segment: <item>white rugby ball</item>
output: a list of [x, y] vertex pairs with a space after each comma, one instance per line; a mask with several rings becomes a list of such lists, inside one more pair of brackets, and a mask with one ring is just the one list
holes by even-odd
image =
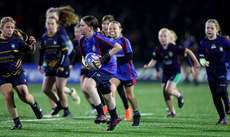
[[94, 53], [88, 53], [85, 58], [86, 62], [86, 65], [93, 70], [97, 70], [101, 68], [101, 66], [97, 67], [94, 62], [96, 58], [97, 60], [99, 57]]

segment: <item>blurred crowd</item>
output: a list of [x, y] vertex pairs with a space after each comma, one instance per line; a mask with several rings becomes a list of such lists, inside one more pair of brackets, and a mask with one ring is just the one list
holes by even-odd
[[[150, 59], [152, 52], [158, 41], [158, 32], [160, 28], [165, 27], [175, 30], [178, 35], [178, 39], [177, 44], [184, 45], [186, 38], [186, 34], [189, 33], [198, 44], [200, 40], [204, 38], [204, 25], [206, 20], [213, 17], [219, 21], [223, 34], [228, 35], [230, 28], [230, 20], [228, 19], [228, 12], [225, 11], [229, 6], [227, 0], [190, 0], [192, 1], [176, 0], [172, 1], [168, 0], [154, 1], [144, 0], [140, 1], [126, 0], [118, 0], [114, 1], [108, 0], [96, 0], [98, 1], [88, 0], [81, 1], [75, 0], [4, 0], [0, 2], [0, 17], [9, 16], [13, 17], [17, 23], [17, 27], [24, 31], [29, 35], [35, 36], [38, 42], [44, 32], [45, 14], [46, 10], [50, 7], [57, 7], [63, 5], [71, 5], [80, 18], [86, 15], [92, 15], [98, 18], [100, 23], [103, 16], [107, 14], [113, 14], [116, 20], [120, 21], [124, 29], [123, 33], [131, 42], [134, 52], [134, 62], [146, 62]], [[24, 59], [24, 62], [37, 63], [37, 53], [31, 58], [29, 57]], [[67, 30], [71, 38], [73, 38], [73, 26], [69, 26]]]

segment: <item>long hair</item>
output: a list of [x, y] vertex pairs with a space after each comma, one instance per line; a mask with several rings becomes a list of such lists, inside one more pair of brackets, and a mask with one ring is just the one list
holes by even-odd
[[[19, 29], [15, 28], [13, 34], [15, 36], [23, 40], [23, 41], [27, 41], [28, 39], [28, 35], [26, 33]], [[4, 25], [8, 22], [10, 22], [14, 24], [15, 25], [16, 25], [16, 21], [11, 17], [7, 16], [8, 17], [3, 17], [0, 22], [0, 27], [4, 27]]]
[[47, 10], [46, 12], [46, 16], [47, 18], [48, 13], [55, 12], [59, 18], [59, 20], [60, 24], [61, 24], [65, 26], [73, 24], [79, 23], [79, 18], [77, 14], [73, 12], [75, 12], [75, 11], [71, 6], [67, 5], [67, 6], [56, 7], [52, 7]]

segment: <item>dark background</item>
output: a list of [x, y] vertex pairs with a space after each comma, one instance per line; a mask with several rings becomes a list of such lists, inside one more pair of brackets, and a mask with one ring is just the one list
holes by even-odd
[[[183, 45], [185, 32], [189, 32], [193, 34], [198, 42], [205, 37], [204, 30], [204, 26], [207, 19], [214, 18], [218, 20], [223, 34], [228, 35], [230, 31], [230, 18], [229, 11], [230, 5], [227, 0], [185, 0], [156, 0], [152, 1], [148, 0], [135, 1], [131, 0], [80, 0], [82, 1], [76, 0], [4, 0], [0, 2], [0, 18], [7, 16], [13, 17], [16, 21], [18, 27], [29, 35], [32, 35], [36, 37], [39, 47], [39, 41], [43, 33], [45, 14], [46, 10], [50, 7], [56, 7], [64, 5], [70, 5], [74, 8], [76, 13], [81, 17], [88, 15], [92, 15], [98, 18], [100, 23], [103, 16], [107, 14], [113, 14], [116, 20], [121, 21], [124, 36], [130, 40], [134, 53], [134, 62], [147, 63], [150, 59], [152, 52], [158, 41], [158, 31], [163, 27], [167, 27], [174, 30], [177, 34], [179, 38], [177, 43]], [[35, 55], [24, 58], [24, 62], [37, 63], [38, 53], [38, 49], [35, 54]], [[71, 38], [73, 38], [73, 26], [69, 26], [67, 30]]]

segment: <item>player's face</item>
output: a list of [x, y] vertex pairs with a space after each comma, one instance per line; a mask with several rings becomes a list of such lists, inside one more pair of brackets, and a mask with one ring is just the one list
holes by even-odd
[[7, 24], [6, 22], [2, 28], [1, 26], [2, 35], [6, 38], [7, 38], [11, 37], [13, 33], [15, 28], [15, 24], [14, 24], [11, 22], [7, 22]]
[[106, 20], [102, 22], [102, 31], [107, 32], [108, 32], [108, 28], [110, 21], [108, 20]]
[[58, 27], [58, 25], [55, 19], [49, 18], [46, 20], [46, 26], [48, 33], [52, 34], [56, 32]]
[[166, 31], [162, 31], [160, 32], [158, 37], [161, 44], [161, 45], [166, 46], [169, 42], [169, 36], [167, 32]]
[[81, 28], [75, 27], [74, 32], [74, 34], [77, 40], [79, 40], [82, 35], [80, 29]]
[[206, 35], [209, 39], [213, 39], [212, 38], [216, 37], [217, 33], [217, 30], [215, 24], [211, 22], [207, 22], [209, 23], [206, 23], [205, 27], [205, 31]]
[[82, 35], [86, 35], [89, 34], [90, 28], [82, 19], [80, 22], [80, 31]]
[[114, 39], [120, 38], [119, 37], [121, 33], [121, 30], [118, 25], [119, 24], [113, 23], [111, 24], [110, 24], [108, 28], [109, 30], [108, 29], [109, 35], [110, 37]]

